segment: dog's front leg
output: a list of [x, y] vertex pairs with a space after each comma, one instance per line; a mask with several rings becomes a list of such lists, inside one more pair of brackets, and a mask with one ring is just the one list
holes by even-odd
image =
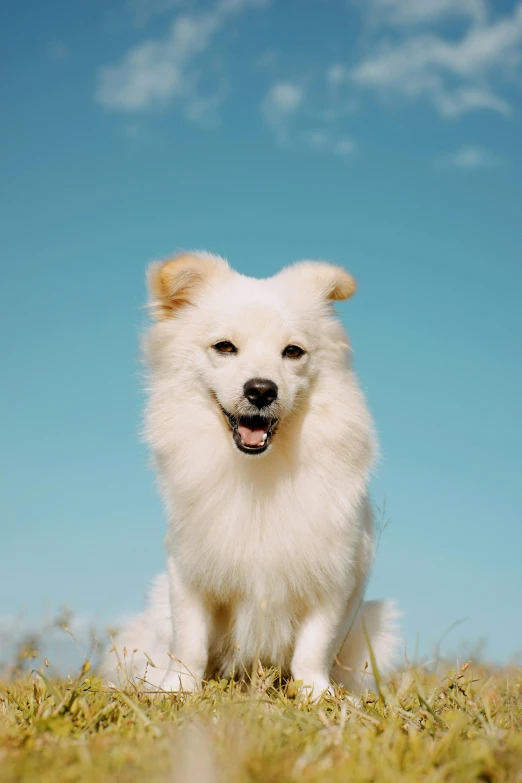
[[162, 683], [162, 690], [192, 692], [200, 686], [207, 666], [210, 618], [209, 611], [203, 596], [200, 591], [187, 584], [181, 575], [174, 557], [168, 557], [169, 586], [173, 637], [172, 658], [170, 667]]
[[325, 690], [332, 690], [329, 678], [329, 671], [332, 663], [333, 649], [343, 615], [342, 607], [334, 603], [327, 603], [316, 607], [310, 610], [297, 630], [294, 651], [291, 666], [291, 674], [294, 679], [303, 681], [302, 690], [318, 699]]

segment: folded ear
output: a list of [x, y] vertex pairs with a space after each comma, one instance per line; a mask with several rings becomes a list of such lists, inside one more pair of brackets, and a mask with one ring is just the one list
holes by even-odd
[[288, 272], [292, 274], [298, 274], [303, 282], [317, 291], [324, 299], [332, 301], [344, 300], [352, 296], [356, 289], [356, 283], [353, 277], [341, 267], [326, 262], [318, 261], [301, 261], [289, 268]]
[[151, 308], [158, 320], [173, 317], [179, 309], [186, 305], [193, 304], [202, 289], [215, 276], [229, 270], [228, 264], [222, 258], [205, 253], [183, 253], [171, 259], [161, 262], [155, 262], [150, 265], [147, 272]]

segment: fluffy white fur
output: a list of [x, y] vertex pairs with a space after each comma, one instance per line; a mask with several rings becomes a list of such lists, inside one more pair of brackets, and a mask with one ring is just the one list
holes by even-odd
[[[166, 540], [168, 572], [156, 578], [146, 610], [121, 631], [105, 663], [104, 676], [114, 683], [130, 677], [142, 680], [144, 688], [193, 691], [211, 673], [239, 675], [260, 659], [263, 664], [279, 666], [317, 696], [334, 681], [355, 692], [368, 685], [368, 638], [381, 671], [390, 666], [397, 646], [392, 606], [379, 602], [362, 602], [374, 549], [372, 515], [366, 491], [376, 445], [372, 421], [349, 360], [349, 341], [333, 310], [332, 301], [349, 297], [356, 286], [343, 269], [319, 262], [301, 262], [266, 280], [250, 279], [233, 271], [222, 258], [196, 252], [153, 267], [148, 277], [155, 320], [145, 345], [150, 376], [146, 434], [158, 469], [169, 522]], [[278, 397], [270, 409], [279, 422], [270, 446], [262, 455], [245, 454], [237, 448], [222, 408], [237, 417], [250, 411], [242, 390], [246, 380], [261, 377], [278, 385]], [[281, 353], [289, 343], [307, 351], [300, 359], [286, 359]], [[236, 354], [220, 355], [212, 346], [227, 339], [237, 347]]]

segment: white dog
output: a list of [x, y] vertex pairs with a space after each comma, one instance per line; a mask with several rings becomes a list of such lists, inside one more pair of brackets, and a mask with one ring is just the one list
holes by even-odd
[[146, 610], [119, 633], [103, 674], [115, 683], [123, 677], [141, 679], [144, 688], [192, 691], [210, 674], [232, 675], [250, 670], [256, 661], [280, 667], [316, 696], [336, 682], [353, 691], [361, 690], [365, 670], [370, 674], [368, 640], [381, 671], [390, 665], [397, 644], [392, 606], [379, 602], [362, 602], [373, 553], [372, 516], [367, 494], [375, 443], [372, 421], [349, 361], [348, 339], [334, 312], [333, 301], [349, 298], [356, 288], [353, 278], [342, 269], [323, 262], [299, 262], [269, 279], [252, 279], [234, 272], [222, 258], [197, 252], [152, 265], [148, 276], [154, 322], [145, 347], [150, 370], [147, 433], [158, 470], [169, 519], [167, 536], [168, 572], [157, 579]]

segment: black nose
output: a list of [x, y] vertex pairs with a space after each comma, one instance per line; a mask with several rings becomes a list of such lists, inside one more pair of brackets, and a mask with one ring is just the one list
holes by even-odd
[[255, 378], [246, 382], [244, 386], [244, 395], [249, 401], [259, 409], [269, 405], [277, 398], [278, 392], [278, 387], [274, 382], [266, 379]]

